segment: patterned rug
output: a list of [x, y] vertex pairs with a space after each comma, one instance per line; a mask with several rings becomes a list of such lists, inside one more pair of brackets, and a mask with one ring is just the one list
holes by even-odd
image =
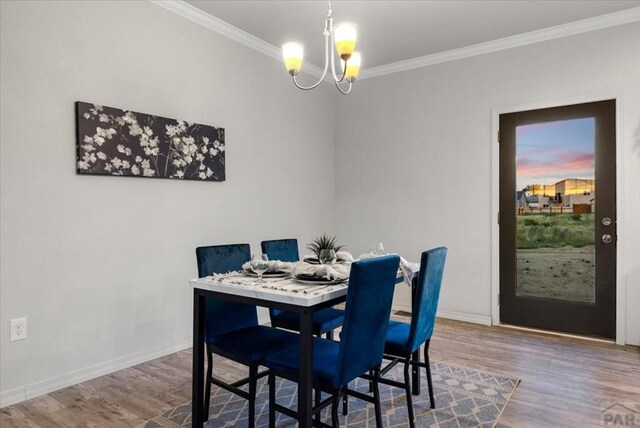
[[[418, 396], [412, 396], [417, 427], [441, 428], [494, 427], [520, 381], [497, 374], [440, 362], [432, 362], [432, 378], [434, 386], [436, 409], [430, 410], [425, 370], [421, 369], [422, 393]], [[205, 428], [224, 427], [240, 427], [247, 426], [247, 401], [214, 386], [212, 392], [209, 421], [205, 424]], [[406, 401], [404, 390], [386, 385], [380, 385], [382, 403], [383, 423], [385, 427], [408, 427]], [[375, 419], [373, 405], [351, 397], [349, 403], [349, 414], [345, 416], [340, 415], [341, 426], [354, 427], [375, 427]], [[176, 428], [191, 427], [191, 402], [168, 411], [144, 424], [144, 428]], [[259, 382], [256, 404], [256, 427], [268, 427], [268, 387], [264, 378]], [[289, 381], [279, 379], [277, 390], [277, 403], [296, 410], [297, 386]], [[277, 427], [295, 427], [298, 423], [284, 415], [278, 414]], [[403, 380], [402, 364], [399, 364], [385, 376], [397, 380]], [[355, 390], [368, 392], [368, 382], [359, 378], [355, 383]], [[330, 424], [330, 408], [323, 411], [323, 420]]]

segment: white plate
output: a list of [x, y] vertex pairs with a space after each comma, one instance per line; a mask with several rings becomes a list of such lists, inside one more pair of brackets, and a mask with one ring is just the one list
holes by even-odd
[[[303, 262], [314, 265], [320, 265], [320, 263], [317, 259], [313, 258], [302, 259]], [[352, 263], [351, 261], [340, 259], [338, 259], [334, 264], [348, 265]]]
[[[286, 272], [267, 272], [263, 274], [263, 278], [267, 279], [268, 278], [284, 278], [290, 276], [290, 273]], [[258, 276], [255, 272], [251, 271], [243, 270], [243, 274], [253, 277], [258, 277]]]
[[335, 285], [344, 283], [348, 280], [345, 279], [339, 280], [327, 280], [329, 279], [321, 280], [310, 280], [304, 279], [294, 278], [295, 281], [302, 284], [309, 285]]

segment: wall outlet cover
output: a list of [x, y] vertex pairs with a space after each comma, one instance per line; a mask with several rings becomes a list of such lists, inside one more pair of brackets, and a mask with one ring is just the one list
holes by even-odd
[[11, 320], [11, 329], [10, 340], [11, 342], [16, 341], [23, 340], [27, 338], [27, 318], [17, 318]]

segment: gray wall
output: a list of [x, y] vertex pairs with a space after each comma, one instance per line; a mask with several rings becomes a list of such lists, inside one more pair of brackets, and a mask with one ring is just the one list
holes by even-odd
[[[298, 237], [303, 244], [322, 232], [333, 230], [334, 122], [331, 86], [307, 93], [294, 88], [280, 63], [148, 2], [2, 2], [1, 32], [1, 271], [0, 387], [4, 400], [42, 392], [109, 370], [189, 345], [191, 326], [191, 294], [186, 280], [197, 276], [194, 248], [203, 244], [249, 242], [255, 251], [263, 238]], [[74, 103], [76, 99], [227, 128], [227, 182], [221, 183], [75, 175]], [[28, 316], [28, 340], [9, 343], [9, 319]]]
[[[416, 257], [422, 250], [444, 244], [450, 249], [439, 308], [448, 315], [465, 319], [483, 319], [491, 316], [492, 225], [496, 222], [492, 212], [492, 109], [504, 106], [564, 100], [579, 97], [620, 96], [619, 112], [622, 122], [623, 161], [618, 166], [625, 184], [617, 190], [624, 209], [619, 213], [624, 229], [619, 248], [622, 253], [622, 274], [618, 278], [618, 287], [626, 287], [626, 341], [640, 345], [640, 168], [640, 23], [622, 26], [362, 81], [351, 95], [337, 104], [336, 147], [336, 179], [337, 229], [339, 236], [357, 252], [366, 250], [372, 241], [383, 241], [388, 250]], [[399, 288], [394, 302], [400, 307], [409, 307], [409, 289]]]

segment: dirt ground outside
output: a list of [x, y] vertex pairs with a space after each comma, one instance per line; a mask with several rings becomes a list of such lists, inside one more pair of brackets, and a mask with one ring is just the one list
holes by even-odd
[[585, 302], [593, 302], [595, 286], [595, 254], [593, 244], [581, 247], [566, 246], [555, 248], [517, 249], [517, 286], [516, 295], [521, 296], [540, 297]]

